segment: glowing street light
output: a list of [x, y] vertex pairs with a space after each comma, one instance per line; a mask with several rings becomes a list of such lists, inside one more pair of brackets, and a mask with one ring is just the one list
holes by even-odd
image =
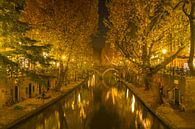
[[43, 57], [46, 58], [48, 57], [48, 53], [47, 52], [43, 52]]
[[56, 65], [58, 68], [60, 65], [59, 61]]
[[163, 54], [166, 54], [168, 52], [166, 51], [168, 50], [164, 49], [162, 51]]
[[64, 54], [62, 57], [62, 60], [65, 60], [66, 58], [66, 56]]

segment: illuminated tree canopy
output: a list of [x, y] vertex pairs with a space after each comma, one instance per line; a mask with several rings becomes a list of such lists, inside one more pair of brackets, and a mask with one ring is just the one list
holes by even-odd
[[[150, 88], [149, 87], [150, 78], [155, 74], [161, 69], [171, 62], [181, 52], [189, 43], [189, 33], [188, 20], [182, 11], [177, 1], [155, 0], [151, 1], [135, 0], [113, 0], [107, 4], [109, 11], [109, 18], [104, 22], [109, 28], [108, 36], [107, 37], [107, 41], [109, 44], [113, 44], [114, 48], [120, 51], [124, 57], [136, 66], [138, 71], [142, 73], [145, 79], [146, 88]], [[167, 52], [166, 55], [161, 51], [166, 48]]]
[[23, 14], [23, 19], [32, 25], [33, 30], [28, 33], [30, 35], [34, 38], [44, 41], [49, 41], [53, 46], [50, 52], [55, 58], [59, 62], [60, 66], [59, 65], [60, 70], [58, 76], [58, 89], [62, 86], [61, 82], [64, 82], [69, 70], [78, 69], [76, 70], [82, 69], [83, 65], [91, 65], [93, 61], [91, 57], [92, 57], [91, 36], [96, 32], [97, 28], [98, 17], [97, 8], [97, 1], [85, 0], [77, 0], [73, 1], [69, 0], [65, 1], [61, 0], [57, 1], [49, 0], [39, 0], [35, 1], [27, 0], [27, 5]]
[[186, 0], [184, 1], [183, 2], [182, 9], [185, 14], [188, 18], [190, 25], [190, 35], [191, 33], [190, 38], [190, 51], [188, 63], [191, 73], [191, 75], [195, 75], [194, 59], [195, 53], [195, 37], [194, 39], [195, 35], [195, 21], [194, 23], [195, 15], [195, 0]]
[[25, 35], [26, 31], [30, 30], [31, 26], [27, 23], [21, 20], [20, 17], [25, 5], [25, 1], [24, 0], [20, 0], [11, 2], [5, 0], [1, 0], [0, 3], [0, 27], [1, 25], [0, 32], [0, 69], [1, 75], [2, 77], [11, 76], [20, 76], [24, 73], [32, 78], [37, 81], [40, 80], [41, 82], [41, 78], [38, 77], [34, 71], [36, 70], [31, 67], [30, 69], [30, 64], [34, 65], [37, 64], [45, 66], [48, 66], [50, 58], [45, 59], [42, 53], [45, 52], [49, 51], [51, 45], [46, 44], [44, 45], [37, 43], [39, 42], [30, 38]]

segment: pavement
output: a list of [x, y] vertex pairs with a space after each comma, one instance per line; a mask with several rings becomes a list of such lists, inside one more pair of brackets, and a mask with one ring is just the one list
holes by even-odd
[[7, 107], [0, 109], [0, 129], [6, 129], [13, 125], [19, 121], [24, 119], [35, 112], [36, 110], [41, 108], [42, 107], [49, 105], [52, 102], [50, 101], [55, 101], [55, 99], [57, 99], [61, 96], [67, 93], [73, 89], [81, 83], [81, 81], [79, 82], [68, 84], [68, 85], [63, 87], [60, 92], [55, 92], [51, 90], [49, 90], [46, 94], [46, 98], [48, 99], [42, 99], [37, 97], [35, 98], [30, 98], [13, 105], [9, 107]]
[[139, 99], [141, 99], [144, 104], [149, 108], [164, 122], [172, 129], [195, 129], [195, 110], [190, 110], [184, 111], [169, 104], [170, 103], [165, 103], [160, 105], [156, 105], [155, 103], [155, 99], [153, 99], [154, 97], [152, 91], [147, 91], [142, 87], [136, 87], [130, 83], [124, 82], [136, 95]]

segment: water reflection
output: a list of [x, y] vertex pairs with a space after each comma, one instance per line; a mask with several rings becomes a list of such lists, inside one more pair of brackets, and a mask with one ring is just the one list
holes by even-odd
[[129, 89], [124, 86], [119, 85], [113, 86], [106, 89], [103, 85], [93, 86], [84, 85], [79, 88], [65, 97], [65, 98], [52, 105], [38, 114], [23, 122], [23, 123], [12, 128], [15, 129], [166, 129], [160, 121], [153, 116], [136, 98], [130, 91]]
[[133, 94], [132, 96], [132, 102], [131, 107], [133, 113], [135, 109], [135, 98]]
[[94, 87], [96, 82], [96, 77], [94, 73], [91, 77], [89, 77], [88, 83], [88, 87]]
[[[109, 101], [113, 103], [114, 104], [116, 104], [116, 99], [119, 97], [118, 92], [116, 88], [111, 88], [111, 89], [107, 91], [105, 100], [107, 101], [105, 102], [109, 102]], [[110, 99], [112, 100], [109, 100]]]

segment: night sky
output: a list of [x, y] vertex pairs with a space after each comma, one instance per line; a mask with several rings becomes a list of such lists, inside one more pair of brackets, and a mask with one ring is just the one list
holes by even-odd
[[96, 35], [94, 37], [93, 35], [93, 40], [92, 42], [95, 49], [102, 49], [104, 46], [105, 42], [105, 38], [107, 30], [106, 27], [105, 28], [103, 21], [104, 23], [105, 18], [107, 18], [108, 14], [108, 12], [106, 8], [106, 0], [99, 0], [98, 9], [99, 16], [98, 31]]

